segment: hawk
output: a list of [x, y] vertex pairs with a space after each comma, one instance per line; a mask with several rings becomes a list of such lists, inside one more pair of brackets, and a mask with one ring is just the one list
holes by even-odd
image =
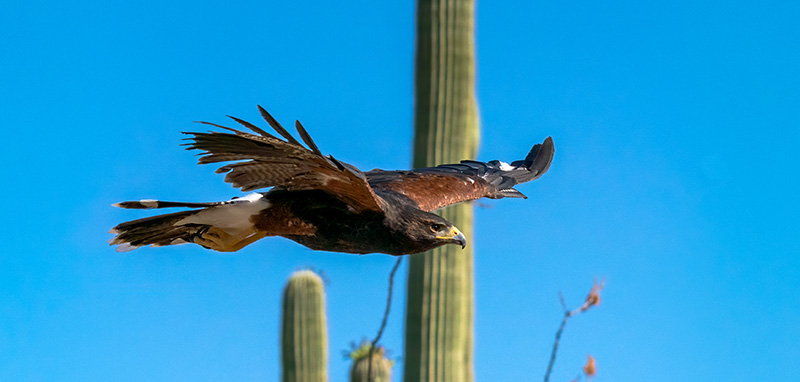
[[466, 238], [453, 224], [431, 212], [449, 205], [481, 198], [527, 198], [513, 186], [539, 178], [548, 170], [555, 152], [551, 137], [533, 147], [524, 159], [506, 163], [499, 161], [484, 162], [465, 160], [459, 163], [404, 171], [375, 170], [364, 172], [349, 164], [322, 153], [301, 124], [296, 121], [296, 129], [305, 146], [298, 141], [265, 110], [258, 106], [261, 115], [282, 138], [277, 137], [250, 123], [235, 117], [229, 117], [252, 132], [247, 132], [207, 122], [199, 122], [225, 131], [187, 132], [187, 150], [199, 150], [198, 164], [223, 163], [215, 172], [226, 173], [225, 181], [245, 192], [267, 188], [271, 189], [226, 201], [209, 203], [173, 202], [147, 199], [117, 203], [112, 206], [130, 209], [155, 209], [179, 207], [186, 210], [121, 223], [110, 231], [116, 236], [108, 242], [122, 252], [144, 246], [160, 246], [194, 243], [213, 250], [225, 252], [237, 251], [266, 236], [282, 236], [314, 250], [360, 254], [379, 253], [402, 255], [418, 253], [447, 244], [466, 246]]

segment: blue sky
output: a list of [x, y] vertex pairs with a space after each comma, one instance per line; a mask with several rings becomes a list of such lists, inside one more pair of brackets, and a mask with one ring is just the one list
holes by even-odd
[[[344, 381], [349, 363], [339, 355], [354, 341], [373, 336], [379, 326], [392, 257], [313, 252], [280, 237], [263, 240], [234, 255], [214, 253], [195, 246], [138, 250], [120, 255], [107, 245], [109, 227], [143, 213], [110, 208], [110, 203], [138, 198], [196, 201], [224, 200], [240, 194], [179, 146], [182, 131], [204, 129], [190, 121], [224, 122], [227, 114], [258, 122], [257, 103], [264, 106], [286, 125], [299, 118], [322, 149], [365, 170], [406, 168], [409, 164], [413, 105], [413, 3], [375, 5], [367, 1], [314, 5], [261, 1], [224, 5], [213, 2], [89, 2], [12, 1], [0, 15], [0, 114], [6, 143], [0, 155], [5, 168], [0, 259], [0, 380], [26, 381], [275, 380], [279, 375], [279, 302], [282, 285], [293, 270], [312, 266], [327, 277], [331, 381]], [[794, 378], [800, 340], [800, 309], [795, 301], [800, 284], [800, 167], [796, 148], [800, 142], [800, 3], [787, 1], [747, 2], [481, 2], [477, 6], [477, 89], [483, 138], [478, 159], [519, 160], [533, 144], [551, 134], [557, 149], [553, 166], [542, 179], [519, 187], [529, 200], [481, 201], [476, 214], [476, 234], [468, 240], [476, 251], [475, 367], [478, 381], [537, 380], [543, 373], [561, 313], [557, 293], [562, 291], [570, 304], [579, 305], [596, 277], [608, 280], [601, 306], [569, 322], [552, 379], [572, 380], [590, 352], [597, 359], [598, 381], [770, 380]], [[384, 339], [401, 375], [404, 289], [399, 286]], [[396, 282], [405, 286], [405, 263]]]

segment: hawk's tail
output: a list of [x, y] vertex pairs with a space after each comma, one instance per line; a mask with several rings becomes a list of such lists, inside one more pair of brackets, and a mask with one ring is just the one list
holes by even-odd
[[129, 201], [114, 204], [114, 206], [130, 209], [153, 209], [173, 207], [195, 208], [190, 210], [144, 218], [119, 224], [110, 231], [117, 236], [108, 241], [112, 245], [119, 245], [116, 251], [128, 251], [146, 245], [159, 246], [193, 243], [218, 251], [235, 251], [266, 235], [257, 231], [252, 220], [271, 204], [261, 193], [253, 193], [243, 197], [221, 202], [200, 203], [184, 202], [171, 202], [152, 200]]
[[[161, 246], [181, 244], [194, 242], [194, 239], [200, 237], [211, 228], [211, 225], [197, 224], [190, 224], [182, 225], [178, 223], [182, 220], [196, 214], [202, 210], [190, 210], [139, 219], [122, 223], [113, 228], [110, 232], [117, 235], [108, 242], [112, 245], [119, 245], [116, 250], [120, 252], [130, 251], [139, 247], [148, 245]], [[141, 207], [122, 207], [126, 208], [143, 208]]]

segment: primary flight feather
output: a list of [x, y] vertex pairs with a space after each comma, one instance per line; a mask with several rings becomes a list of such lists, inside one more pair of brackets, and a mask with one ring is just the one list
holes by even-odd
[[524, 159], [506, 163], [498, 161], [482, 162], [465, 160], [460, 163], [403, 171], [375, 170], [364, 172], [329, 155], [324, 156], [301, 124], [297, 121], [296, 128], [305, 146], [298, 141], [265, 110], [259, 106], [262, 116], [281, 138], [275, 136], [250, 123], [234, 117], [229, 117], [251, 131], [247, 132], [207, 122], [200, 122], [225, 130], [202, 133], [187, 131], [187, 150], [199, 150], [199, 164], [224, 163], [216, 172], [226, 174], [225, 181], [244, 191], [272, 188], [223, 202], [199, 203], [168, 202], [149, 199], [117, 203], [113, 206], [131, 209], [147, 209], [182, 207], [188, 210], [120, 223], [110, 231], [117, 235], [109, 242], [121, 252], [149, 245], [156, 246], [195, 243], [209, 249], [226, 252], [236, 251], [266, 236], [282, 236], [315, 250], [355, 253], [382, 253], [397, 255], [418, 253], [447, 244], [467, 245], [462, 233], [448, 221], [431, 212], [451, 204], [487, 197], [497, 199], [505, 197], [526, 198], [513, 186], [538, 178], [548, 170], [554, 155], [553, 141], [550, 137], [535, 145]]

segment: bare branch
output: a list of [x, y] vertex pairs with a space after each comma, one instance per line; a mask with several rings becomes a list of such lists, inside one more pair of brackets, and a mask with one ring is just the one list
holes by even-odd
[[567, 306], [562, 292], [558, 291], [560, 301], [562, 308], [565, 312], [569, 312], [569, 310]]
[[562, 320], [559, 328], [556, 334], [555, 339], [552, 350], [545, 377], [544, 378], [544, 382], [548, 382], [555, 361], [557, 350], [559, 345], [560, 339], [565, 327], [568, 320], [571, 316], [571, 311], [566, 311]]
[[[573, 310], [569, 310], [564, 299], [563, 294], [559, 291], [559, 299], [564, 312], [564, 315], [560, 325], [556, 333], [554, 342], [550, 358], [544, 379], [544, 382], [548, 382], [555, 362], [557, 352], [562, 334], [569, 318], [580, 313], [582, 313], [588, 310], [593, 306], [598, 305], [600, 301], [600, 291], [603, 289], [605, 282], [604, 280], [598, 283], [595, 279], [595, 281], [592, 288], [581, 306]], [[592, 367], [594, 367], [593, 360], [592, 358]]]
[[399, 256], [389, 275], [388, 295], [384, 315], [379, 330], [376, 336], [372, 341], [370, 345], [368, 359], [368, 366], [367, 379], [371, 382], [373, 381], [372, 368], [372, 358], [374, 350], [384, 331], [389, 316], [392, 298], [393, 284], [394, 275], [403, 259], [404, 258]]

